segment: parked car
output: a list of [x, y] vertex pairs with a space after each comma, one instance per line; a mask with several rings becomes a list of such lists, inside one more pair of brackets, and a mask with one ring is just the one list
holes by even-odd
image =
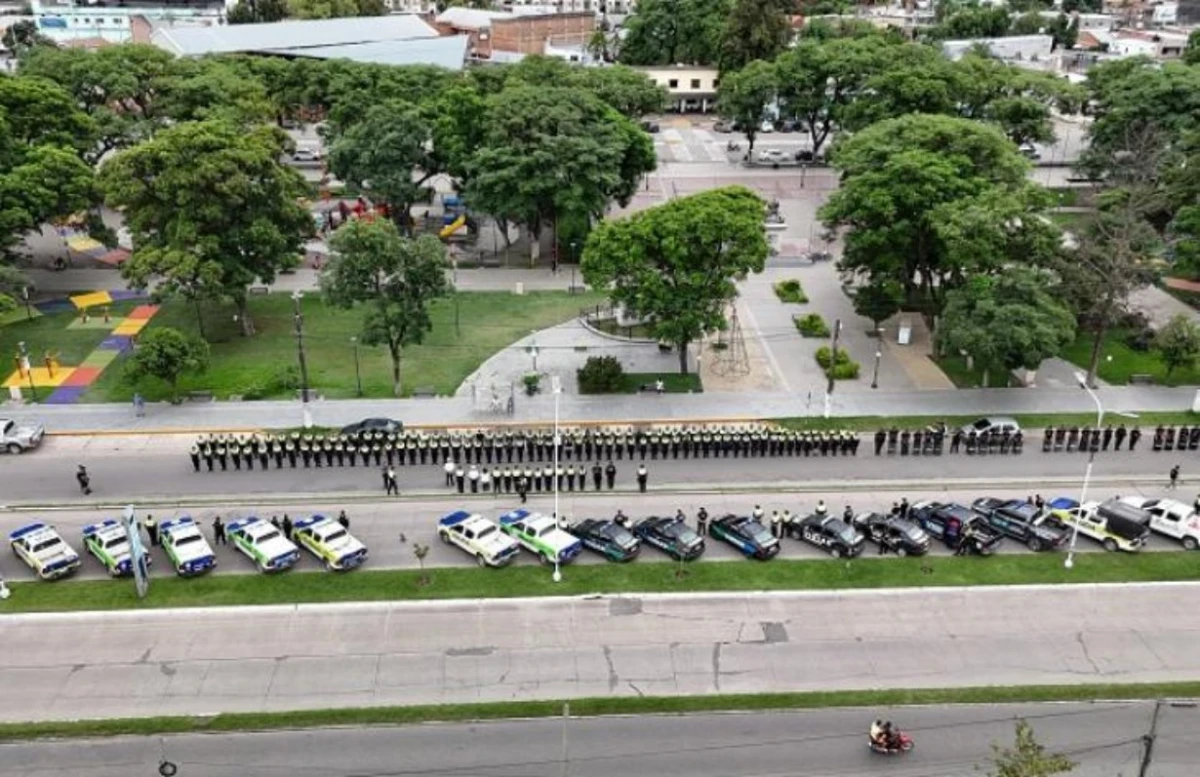
[[317, 163], [321, 161], [323, 156], [320, 149], [311, 147], [297, 147], [292, 154], [292, 161], [300, 163]]
[[1040, 153], [1032, 143], [1025, 142], [1019, 146], [1019, 152], [1028, 159], [1035, 161], [1040, 159], [1041, 157]]
[[643, 541], [657, 548], [677, 560], [693, 560], [700, 557], [705, 551], [705, 540], [683, 520], [674, 516], [666, 517], [652, 516], [639, 521], [633, 528], [633, 533]]
[[651, 120], [643, 120], [640, 124], [641, 128], [648, 133], [654, 134], [660, 132], [660, 124]]
[[1025, 544], [1032, 552], [1060, 549], [1070, 538], [1070, 530], [1063, 523], [1052, 516], [1046, 515], [1035, 505], [1022, 500], [1008, 500], [985, 497], [972, 502], [972, 509], [984, 518], [988, 524], [1002, 534]]
[[786, 133], [791, 133], [797, 131], [799, 126], [798, 122], [794, 119], [784, 119], [776, 121], [776, 128], [779, 132]]
[[[1119, 502], [1142, 511], [1148, 520], [1142, 521], [1153, 531], [1180, 541], [1185, 549], [1194, 550], [1200, 547], [1200, 519], [1188, 504], [1172, 499], [1155, 499], [1143, 497], [1125, 497]], [[1112, 510], [1114, 505], [1105, 502], [1100, 509]]]
[[878, 544], [882, 544], [891, 552], [899, 556], [913, 555], [918, 556], [928, 552], [931, 542], [929, 534], [915, 522], [889, 514], [872, 512], [858, 513], [854, 518], [854, 525], [870, 540]]
[[713, 131], [720, 133], [729, 133], [735, 130], [732, 122], [728, 120], [722, 119], [713, 123]]
[[294, 524], [293, 537], [298, 545], [308, 550], [330, 571], [345, 571], [357, 568], [367, 561], [368, 549], [357, 539], [337, 520], [321, 515], [314, 515], [306, 518], [297, 519]]
[[564, 564], [574, 559], [582, 550], [583, 546], [579, 539], [559, 527], [552, 517], [522, 509], [515, 509], [499, 517], [501, 529], [527, 550], [537, 556], [543, 562], [549, 564], [557, 563]]
[[774, 127], [773, 123], [769, 120], [765, 120], [760, 123], [759, 130], [760, 134], [769, 134], [774, 132]]
[[761, 164], [777, 164], [790, 161], [788, 155], [783, 151], [779, 149], [765, 149], [757, 152], [757, 161]]
[[14, 553], [43, 580], [54, 580], [74, 573], [81, 566], [81, 560], [77, 552], [64, 541], [55, 528], [44, 523], [36, 522], [21, 527], [9, 534], [9, 541]]
[[800, 162], [809, 163], [820, 161], [820, 157], [811, 150], [809, 149], [800, 149], [795, 152], [794, 155], [795, 160]]
[[859, 555], [865, 547], [864, 536], [857, 530], [837, 517], [826, 515], [811, 514], [803, 519], [787, 527], [789, 535], [822, 549], [834, 557], [853, 557]]
[[962, 434], [968, 434], [973, 431], [977, 434], [981, 434], [985, 432], [997, 432], [1001, 433], [1006, 430], [1011, 433], [1015, 433], [1020, 430], [1020, 426], [1016, 420], [1010, 417], [996, 416], [981, 418], [972, 423], [962, 426]]
[[290, 569], [299, 559], [299, 549], [289, 540], [271, 523], [255, 516], [233, 521], [227, 525], [227, 535], [230, 542], [253, 562], [260, 572], [278, 572]]
[[500, 567], [512, 562], [518, 554], [520, 547], [516, 541], [501, 531], [497, 523], [481, 516], [460, 509], [445, 516], [439, 520], [437, 531], [439, 538], [445, 543], [455, 545], [474, 558], [479, 566]]
[[969, 551], [981, 555], [991, 555], [1002, 544], [1003, 536], [969, 508], [955, 503], [942, 503], [931, 501], [922, 501], [912, 505], [908, 517], [915, 521], [932, 536], [941, 539], [947, 547], [957, 550], [969, 528]]
[[752, 517], [728, 514], [711, 522], [708, 531], [711, 537], [723, 540], [740, 551], [748, 557], [763, 560], [769, 559], [778, 554], [780, 547], [778, 539], [760, 522]]
[[[107, 519], [100, 523], [86, 525], [81, 532], [85, 549], [102, 564], [112, 577], [121, 577], [133, 574], [130, 542], [124, 526], [115, 519]], [[150, 561], [149, 555], [145, 560]]]
[[570, 526], [570, 533], [579, 538], [584, 547], [603, 556], [609, 560], [619, 562], [630, 561], [639, 555], [641, 543], [629, 530], [612, 520], [594, 519], [587, 519]]
[[1079, 534], [1099, 542], [1106, 551], [1138, 552], [1145, 546], [1150, 534], [1150, 529], [1138, 520], [1138, 511], [1119, 502], [1114, 503], [1123, 509], [1110, 509], [1100, 510], [1101, 503], [1092, 501], [1082, 505], [1072, 498], [1060, 497], [1050, 501], [1047, 505], [1049, 513], [1068, 526], [1077, 529]]
[[400, 433], [403, 429], [403, 423], [394, 419], [384, 418], [368, 418], [341, 428], [341, 434], [351, 436], [366, 432], [374, 433], [393, 434]]
[[198, 575], [211, 570], [217, 565], [217, 560], [208, 542], [192, 518], [185, 516], [180, 518], [166, 521], [160, 525], [160, 541], [177, 574], [181, 576], [189, 576]]
[[45, 428], [43, 424], [27, 423], [19, 423], [10, 419], [0, 419], [0, 450], [13, 454], [19, 454], [39, 446], [45, 435]]

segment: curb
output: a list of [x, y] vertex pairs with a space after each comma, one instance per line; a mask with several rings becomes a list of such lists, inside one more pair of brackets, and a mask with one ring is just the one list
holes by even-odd
[[[133, 502], [143, 508], [196, 508], [210, 506], [254, 506], [327, 503], [331, 502], [345, 504], [388, 502], [402, 504], [440, 500], [470, 503], [516, 500], [516, 494], [476, 493], [459, 494], [449, 490], [413, 490], [396, 497], [386, 498], [374, 490], [357, 492], [332, 491], [275, 493], [269, 492], [201, 495], [179, 498], [165, 495], [136, 497], [120, 501], [13, 502], [0, 505], [0, 512], [37, 511], [118, 510]], [[851, 481], [777, 481], [765, 483], [745, 482], [726, 486], [686, 483], [668, 484], [648, 490], [647, 495], [716, 496], [751, 494], [805, 494], [835, 492], [849, 494], [882, 491], [915, 490], [912, 480]], [[1010, 489], [1019, 487], [1029, 491], [1030, 479], [1025, 477], [942, 480], [919, 484], [922, 493], [978, 488]], [[1162, 475], [1153, 475], [1093, 476], [1090, 483], [1098, 487], [1162, 485]], [[566, 494], [573, 498], [606, 499], [616, 495], [624, 497], [640, 495], [635, 486], [628, 486], [609, 490], [559, 491], [560, 497]], [[1037, 480], [1036, 486], [1042, 488], [1058, 486], [1073, 489], [1079, 485], [1079, 477], [1056, 477]], [[530, 498], [549, 497], [554, 492], [530, 492]]]

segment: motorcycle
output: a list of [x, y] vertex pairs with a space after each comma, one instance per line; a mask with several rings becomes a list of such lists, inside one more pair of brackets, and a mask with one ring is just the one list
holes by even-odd
[[894, 755], [906, 753], [912, 750], [915, 745], [914, 741], [908, 734], [901, 732], [896, 732], [888, 746], [868, 737], [868, 743], [869, 749], [876, 753], [884, 755]]
[[731, 141], [727, 143], [727, 152], [739, 151], [741, 147], [739, 143], [733, 142]]

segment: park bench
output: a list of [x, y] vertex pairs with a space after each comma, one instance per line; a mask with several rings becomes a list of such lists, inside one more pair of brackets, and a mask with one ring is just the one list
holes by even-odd
[[1130, 385], [1152, 385], [1156, 382], [1154, 376], [1149, 374], [1131, 374], [1128, 381]]
[[437, 396], [436, 388], [428, 387], [419, 387], [413, 390], [413, 398], [433, 398]]
[[212, 392], [207, 390], [198, 390], [196, 391], [188, 391], [186, 397], [189, 402], [210, 402], [214, 401], [214, 396]]

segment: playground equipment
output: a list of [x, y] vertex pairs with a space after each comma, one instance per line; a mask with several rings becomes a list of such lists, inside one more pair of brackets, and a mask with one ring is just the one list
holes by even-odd
[[467, 219], [464, 212], [452, 221], [446, 224], [439, 232], [439, 238], [444, 239], [448, 238], [466, 225]]

